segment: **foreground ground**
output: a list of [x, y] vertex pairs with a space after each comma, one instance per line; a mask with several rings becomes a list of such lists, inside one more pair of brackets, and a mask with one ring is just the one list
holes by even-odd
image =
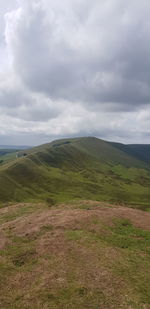
[[83, 201], [51, 206], [42, 204], [22, 204], [10, 205], [0, 209], [0, 308], [5, 309], [58, 309], [106, 309], [113, 308], [146, 309], [150, 308], [150, 291], [149, 287], [150, 271], [150, 262], [149, 258], [150, 246], [150, 213], [124, 207], [89, 201]]

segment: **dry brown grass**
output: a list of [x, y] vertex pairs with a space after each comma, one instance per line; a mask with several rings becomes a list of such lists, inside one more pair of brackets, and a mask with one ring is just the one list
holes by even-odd
[[[0, 214], [6, 221], [1, 224], [0, 231], [0, 244], [1, 254], [0, 263], [2, 271], [1, 280], [0, 304], [2, 309], [25, 309], [34, 308], [54, 309], [58, 308], [63, 309], [101, 309], [138, 308], [149, 309], [148, 299], [143, 297], [139, 286], [143, 270], [146, 271], [147, 263], [147, 253], [140, 251], [134, 251], [117, 247], [105, 240], [111, 235], [111, 229], [114, 225], [114, 220], [119, 220], [128, 219], [135, 227], [146, 230], [150, 229], [150, 214], [143, 211], [91, 201], [83, 201], [78, 203], [56, 205], [50, 208], [45, 205], [40, 204], [36, 207], [33, 207], [33, 212], [23, 211], [19, 211], [29, 207], [29, 204], [21, 204], [7, 207], [0, 210]], [[141, 273], [136, 275], [134, 281], [135, 287], [125, 272], [125, 269], [130, 272], [131, 277], [135, 267], [140, 267], [141, 262]], [[12, 217], [12, 212], [16, 214], [16, 218]]]

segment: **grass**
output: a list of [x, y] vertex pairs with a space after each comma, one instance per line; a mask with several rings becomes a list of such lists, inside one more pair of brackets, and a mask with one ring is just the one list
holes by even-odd
[[[31, 203], [29, 204], [25, 204], [20, 207], [18, 206], [20, 205], [16, 205], [16, 207], [11, 207], [10, 205], [10, 209], [7, 211], [3, 213], [1, 213], [0, 220], [0, 224], [12, 221], [20, 217], [29, 215], [33, 213], [34, 212], [38, 212], [40, 208], [41, 210], [41, 205], [36, 203], [36, 204]], [[46, 203], [44, 206], [42, 203], [43, 211], [46, 207], [47, 209], [47, 207]]]
[[[118, 220], [114, 221], [116, 222], [114, 226], [110, 228], [111, 227], [107, 227], [103, 226], [105, 233], [98, 233], [93, 230], [94, 231], [78, 230], [68, 231], [66, 232], [66, 236], [71, 240], [82, 241], [84, 240], [86, 244], [86, 240], [87, 238], [87, 242], [96, 241], [96, 242], [101, 241], [99, 242], [103, 241], [105, 243], [109, 242], [108, 243], [112, 246], [124, 249], [129, 249], [134, 250], [143, 251], [147, 253], [150, 253], [150, 247], [149, 249], [150, 239], [150, 231], [146, 231], [141, 229], [136, 228], [131, 224], [129, 220], [125, 219], [121, 219], [123, 220]], [[94, 219], [93, 223], [98, 224], [98, 220]]]
[[35, 247], [33, 241], [30, 241], [23, 237], [12, 236], [9, 231], [9, 243], [4, 249], [0, 251], [1, 262], [0, 263], [0, 284], [3, 286], [9, 278], [13, 278], [20, 272], [24, 272], [31, 271], [36, 263], [37, 263], [37, 257]]
[[[148, 309], [150, 302], [149, 279], [149, 248], [150, 232], [134, 225], [128, 218], [130, 210], [126, 207], [126, 218], [118, 217], [120, 209], [103, 203], [75, 201], [72, 205], [68, 204], [64, 205], [54, 205], [50, 208], [46, 205], [39, 204], [37, 208], [33, 205], [20, 204], [15, 206], [11, 205], [7, 208], [7, 215], [10, 216], [10, 220], [3, 220], [1, 226], [2, 234], [8, 239], [3, 249], [0, 253], [0, 301], [2, 309], [27, 309], [31, 308], [58, 309], [62, 308], [65, 309], [94, 309], [98, 308], [109, 309], [123, 308], [144, 309]], [[132, 210], [133, 217], [138, 218], [137, 225], [146, 218], [148, 214]], [[12, 220], [11, 216], [13, 211], [16, 212], [19, 224]], [[36, 224], [36, 232], [31, 231]]]
[[124, 220], [124, 219], [116, 222], [116, 226], [111, 229], [112, 233], [112, 236], [107, 240], [109, 241], [115, 246], [119, 247], [120, 248], [127, 248], [133, 250], [141, 250], [145, 252], [150, 253], [149, 247], [150, 241], [150, 231], [146, 231], [141, 229], [136, 228], [131, 224], [129, 220]]
[[[120, 220], [115, 220], [115, 223], [113, 227], [109, 227], [107, 226], [103, 232], [97, 233], [93, 228], [93, 231], [83, 230], [70, 230], [66, 231], [66, 236], [69, 241], [72, 241], [87, 248], [94, 247], [96, 246], [98, 251], [100, 251], [108, 246], [110, 248], [114, 248], [120, 252], [120, 257], [116, 263], [115, 261], [112, 267], [114, 273], [121, 276], [123, 281], [125, 279], [126, 284], [130, 286], [132, 292], [136, 294], [134, 297], [132, 294], [132, 301], [129, 301], [129, 304], [134, 308], [147, 308], [150, 304], [150, 299], [149, 278], [150, 274], [149, 270], [149, 260], [150, 250], [149, 246], [150, 242], [150, 231], [146, 231], [141, 229], [136, 228], [131, 224], [129, 220], [125, 219]], [[96, 220], [94, 222], [96, 225], [100, 223]], [[108, 263], [106, 256], [106, 263]], [[127, 308], [126, 306], [122, 308]], [[141, 305], [138, 303], [141, 302]]]

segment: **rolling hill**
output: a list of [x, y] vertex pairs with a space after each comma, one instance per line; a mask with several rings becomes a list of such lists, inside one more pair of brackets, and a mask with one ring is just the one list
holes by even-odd
[[0, 167], [0, 199], [1, 203], [15, 201], [47, 201], [52, 203], [66, 201], [73, 199], [88, 199], [128, 204], [145, 209], [150, 207], [150, 145], [126, 145], [108, 142], [92, 137], [86, 137], [84, 138], [79, 138], [58, 140], [53, 142], [26, 150], [20, 151], [17, 159], [11, 161], [5, 164]]

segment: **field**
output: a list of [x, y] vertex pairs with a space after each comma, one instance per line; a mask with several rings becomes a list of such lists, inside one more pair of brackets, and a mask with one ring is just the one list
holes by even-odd
[[149, 248], [150, 234], [150, 214], [140, 210], [117, 206], [106, 203], [87, 201], [74, 201], [67, 203], [54, 205], [48, 204], [32, 204], [24, 203], [6, 206], [0, 210], [1, 225], [0, 230], [0, 244], [1, 248], [0, 263], [0, 306], [4, 309], [36, 309], [40, 308], [47, 309], [88, 309], [117, 309], [121, 308], [136, 309], [148, 309], [150, 305], [150, 292], [149, 283], [150, 269]]

